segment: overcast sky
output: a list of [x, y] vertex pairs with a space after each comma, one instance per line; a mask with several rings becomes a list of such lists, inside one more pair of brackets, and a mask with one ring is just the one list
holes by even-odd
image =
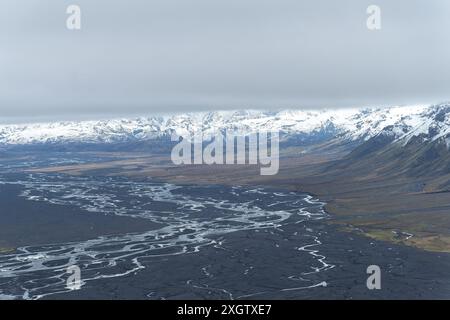
[[[130, 115], [149, 115], [155, 113], [212, 109], [274, 108], [331, 108], [430, 103], [450, 100], [450, 0], [309, 0], [94, 0], [1, 0], [0, 5], [0, 122], [22, 122], [58, 119], [81, 119]], [[74, 3], [81, 7], [81, 30], [73, 31], [66, 29], [66, 7]], [[367, 8], [371, 3], [381, 7], [381, 31], [371, 31], [366, 28]]]

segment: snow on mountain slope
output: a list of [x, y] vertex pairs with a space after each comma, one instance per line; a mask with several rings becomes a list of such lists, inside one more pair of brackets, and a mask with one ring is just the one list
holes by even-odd
[[419, 138], [423, 142], [434, 142], [440, 139], [445, 139], [448, 146], [450, 141], [450, 104], [441, 104], [429, 108], [418, 116], [417, 115], [413, 127], [409, 130], [400, 136], [397, 140], [401, 142], [405, 145], [414, 137]]
[[175, 132], [183, 136], [199, 131], [210, 132], [216, 129], [233, 129], [243, 133], [271, 131], [279, 131], [285, 135], [308, 134], [326, 131], [351, 141], [362, 140], [367, 140], [379, 134], [393, 134], [397, 140], [401, 139], [405, 141], [416, 135], [431, 132], [436, 132], [434, 138], [448, 135], [450, 131], [450, 105], [443, 104], [435, 106], [408, 106], [372, 109], [310, 110], [288, 110], [276, 112], [256, 111], [225, 111], [192, 113], [133, 119], [119, 119], [100, 121], [84, 121], [7, 125], [0, 125], [0, 145], [21, 145], [55, 143], [107, 143], [149, 140]]

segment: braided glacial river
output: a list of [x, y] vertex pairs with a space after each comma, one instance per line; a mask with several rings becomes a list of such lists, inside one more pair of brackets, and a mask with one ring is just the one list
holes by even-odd
[[[0, 299], [105, 298], [163, 299], [194, 298], [242, 299], [247, 298], [341, 298], [370, 297], [371, 292], [366, 287], [366, 266], [378, 263], [386, 273], [385, 284], [392, 286], [383, 292], [383, 297], [401, 297], [406, 291], [420, 286], [425, 276], [416, 270], [427, 259], [427, 253], [421, 253], [417, 262], [407, 263], [404, 257], [413, 255], [417, 250], [373, 241], [369, 239], [338, 231], [327, 222], [330, 218], [324, 210], [324, 203], [307, 194], [259, 187], [244, 187], [176, 185], [150, 181], [133, 181], [118, 177], [78, 177], [56, 174], [30, 174], [12, 175], [4, 174], [0, 181], [0, 191], [5, 192], [12, 188], [18, 192], [12, 194], [16, 201], [38, 203], [44, 208], [75, 209], [82, 220], [88, 215], [117, 216], [152, 222], [156, 226], [147, 231], [116, 233], [78, 241], [59, 241], [54, 243], [25, 245], [0, 255]], [[76, 265], [81, 271], [81, 287], [78, 291], [67, 287], [68, 269]], [[436, 294], [449, 294], [438, 286]], [[448, 256], [442, 256], [440, 261], [448, 262]], [[443, 285], [448, 289], [448, 277]]]

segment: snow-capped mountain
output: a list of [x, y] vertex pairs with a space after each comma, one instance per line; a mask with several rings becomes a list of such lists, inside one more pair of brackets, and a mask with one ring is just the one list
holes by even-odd
[[[366, 141], [355, 146], [334, 168], [346, 173], [350, 167], [352, 172], [367, 176], [374, 176], [381, 175], [436, 179], [429, 187], [429, 190], [449, 190], [450, 185], [450, 104], [447, 103], [428, 107], [417, 112], [396, 116], [397, 119]], [[423, 190], [424, 184], [410, 190]]]
[[322, 133], [326, 133], [330, 136], [352, 141], [366, 141], [377, 135], [390, 135], [397, 141], [402, 141], [406, 143], [413, 137], [419, 136], [426, 140], [432, 140], [442, 138], [449, 139], [450, 133], [450, 104], [442, 104], [433, 106], [407, 106], [371, 109], [309, 110], [288, 110], [275, 112], [257, 111], [226, 111], [193, 113], [131, 119], [119, 119], [100, 121], [82, 121], [24, 124], [6, 125], [0, 125], [0, 145], [6, 146], [15, 145], [83, 143], [108, 143], [138, 141], [145, 141], [167, 136], [174, 132], [182, 136], [186, 136], [201, 131], [206, 132], [229, 129], [236, 130], [244, 134], [253, 132], [278, 131], [284, 136], [307, 135]]

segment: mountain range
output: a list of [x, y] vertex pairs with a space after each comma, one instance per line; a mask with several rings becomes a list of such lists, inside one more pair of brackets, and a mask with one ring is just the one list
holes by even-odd
[[450, 103], [429, 106], [406, 106], [383, 108], [324, 110], [288, 110], [273, 112], [251, 110], [247, 111], [225, 111], [192, 113], [130, 119], [116, 119], [100, 121], [71, 121], [43, 123], [0, 125], [0, 145], [5, 146], [43, 144], [81, 144], [100, 143], [107, 144], [153, 140], [167, 136], [174, 132], [182, 136], [201, 131], [206, 132], [229, 129], [245, 134], [253, 132], [278, 131], [285, 138], [292, 138], [296, 136], [320, 136], [324, 139], [337, 138], [349, 141], [365, 141], [378, 136], [407, 145], [411, 143], [441, 141], [450, 144]]
[[[371, 167], [384, 174], [404, 174], [418, 177], [422, 175], [440, 177], [450, 173], [450, 102], [428, 106], [401, 106], [385, 108], [348, 109], [332, 110], [288, 110], [273, 112], [252, 110], [248, 111], [225, 111], [192, 113], [130, 119], [118, 119], [99, 121], [79, 121], [4, 125], [0, 126], [0, 151], [31, 149], [31, 150], [74, 151], [94, 150], [109, 151], [166, 151], [171, 148], [170, 135], [174, 132], [183, 137], [201, 131], [208, 133], [218, 130], [235, 130], [243, 134], [255, 132], [280, 131], [282, 146], [319, 146], [322, 150], [329, 151], [337, 146], [346, 145], [347, 154], [336, 166], [342, 169], [351, 167], [354, 172], [360, 170], [365, 173]], [[450, 186], [450, 179], [444, 178], [435, 189]]]

